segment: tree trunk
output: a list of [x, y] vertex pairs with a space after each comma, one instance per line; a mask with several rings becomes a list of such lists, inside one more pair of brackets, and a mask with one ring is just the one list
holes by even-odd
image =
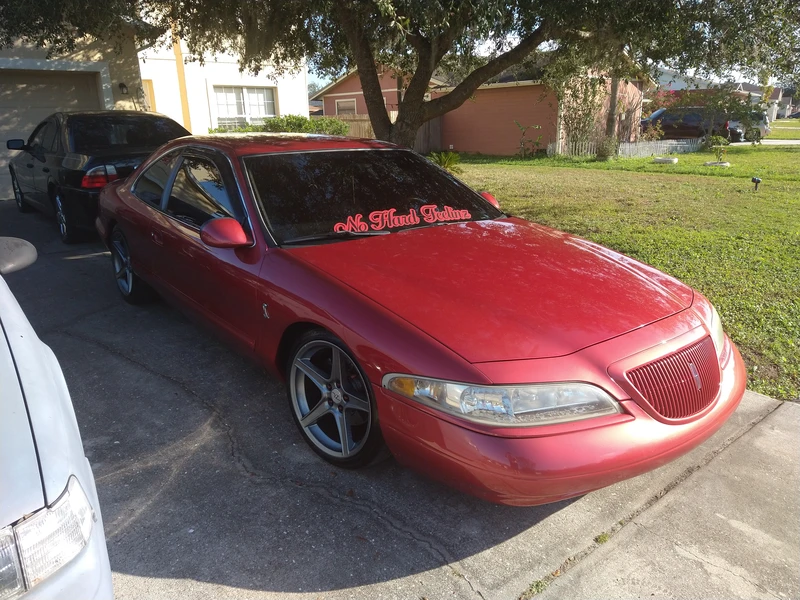
[[606, 130], [605, 132], [607, 137], [615, 137], [617, 133], [617, 115], [618, 101], [619, 85], [620, 81], [618, 77], [613, 77], [611, 80], [611, 84], [609, 104], [609, 110], [606, 122]]

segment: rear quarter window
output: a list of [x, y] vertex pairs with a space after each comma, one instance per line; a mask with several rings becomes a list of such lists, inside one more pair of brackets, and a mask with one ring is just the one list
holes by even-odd
[[161, 200], [179, 153], [177, 150], [168, 153], [146, 168], [139, 176], [136, 180], [132, 189], [132, 193], [138, 198], [144, 202], [153, 206], [159, 208], [161, 204]]

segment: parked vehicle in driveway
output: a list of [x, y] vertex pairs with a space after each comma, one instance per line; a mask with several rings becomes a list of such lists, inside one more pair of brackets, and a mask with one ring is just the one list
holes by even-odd
[[128, 176], [154, 149], [175, 138], [190, 135], [188, 131], [168, 117], [150, 113], [131, 111], [90, 111], [53, 114], [37, 126], [27, 141], [20, 139], [7, 140], [7, 149], [21, 151], [10, 162], [12, 186], [18, 210], [25, 212], [35, 209], [56, 218], [62, 241], [69, 243], [79, 240], [82, 234], [94, 231], [98, 193], [108, 182]]
[[[0, 279], [0, 599], [57, 600], [73, 598], [104, 600], [113, 598], [110, 566], [93, 474], [84, 452], [71, 400], [58, 362], [51, 349], [40, 341], [4, 280]], [[23, 267], [37, 259], [33, 245], [17, 239], [0, 237], [0, 275]]]
[[489, 501], [530, 506], [582, 494], [662, 465], [706, 440], [732, 414], [744, 394], [746, 374], [739, 352], [724, 334], [718, 313], [700, 293], [657, 270], [588, 241], [504, 214], [489, 193], [479, 194], [417, 154], [384, 142], [331, 137], [254, 135], [181, 138], [162, 147], [127, 180], [112, 183], [101, 192], [97, 229], [111, 251], [114, 280], [124, 300], [134, 304], [149, 299], [153, 288], [284, 379], [291, 414], [307, 444], [325, 460], [342, 467], [361, 467], [379, 458], [386, 446], [400, 462]]
[[737, 142], [747, 140], [757, 140], [767, 136], [772, 132], [768, 115], [762, 111], [755, 111], [749, 114], [749, 118], [745, 120], [731, 118], [729, 122], [730, 136], [731, 141]]
[[727, 138], [729, 137], [729, 126], [726, 118], [720, 115], [712, 117], [704, 107], [681, 107], [677, 108], [663, 108], [656, 111], [641, 121], [642, 132], [649, 127], [659, 126], [663, 131], [662, 139], [679, 139], [700, 138], [709, 135], [717, 135]]

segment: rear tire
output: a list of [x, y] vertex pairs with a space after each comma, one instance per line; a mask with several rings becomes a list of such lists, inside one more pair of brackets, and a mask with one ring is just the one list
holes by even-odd
[[33, 208], [29, 206], [25, 200], [15, 174], [13, 170], [11, 170], [12, 189], [13, 189], [15, 201], [18, 211], [22, 213], [28, 213], [33, 211]]
[[111, 234], [109, 246], [110, 247], [115, 280], [119, 291], [126, 302], [134, 305], [143, 304], [151, 301], [157, 296], [152, 288], [137, 276], [132, 268], [129, 248], [126, 238], [120, 229], [115, 227]]

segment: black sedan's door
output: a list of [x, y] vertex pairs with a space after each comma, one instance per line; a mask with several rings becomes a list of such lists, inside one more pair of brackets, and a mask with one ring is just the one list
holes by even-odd
[[56, 158], [58, 147], [57, 137], [58, 132], [56, 124], [52, 119], [48, 119], [42, 131], [41, 142], [35, 147], [34, 162], [34, 191], [32, 197], [46, 212], [53, 213], [54, 211], [49, 191], [51, 183], [56, 184], [55, 179], [58, 173], [58, 168]]
[[36, 148], [40, 147], [44, 135], [47, 122], [44, 122], [38, 125], [28, 140], [26, 145], [26, 149], [21, 151], [12, 161], [14, 168], [14, 172], [21, 191], [25, 196], [27, 201], [33, 204], [38, 204], [35, 195], [35, 171], [37, 164], [41, 164], [35, 156]]

